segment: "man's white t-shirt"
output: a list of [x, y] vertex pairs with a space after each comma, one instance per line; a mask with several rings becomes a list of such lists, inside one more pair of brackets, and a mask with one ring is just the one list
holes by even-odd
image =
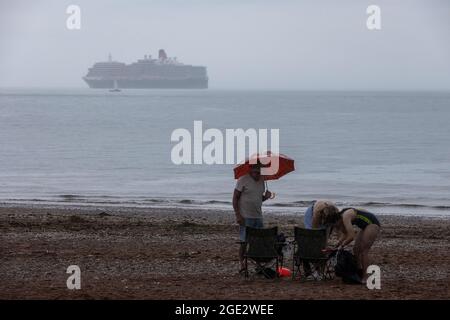
[[264, 181], [262, 177], [256, 182], [248, 173], [238, 179], [235, 189], [241, 192], [241, 196], [238, 203], [239, 208], [241, 215], [245, 218], [262, 218], [262, 202], [263, 194], [265, 190], [264, 185]]

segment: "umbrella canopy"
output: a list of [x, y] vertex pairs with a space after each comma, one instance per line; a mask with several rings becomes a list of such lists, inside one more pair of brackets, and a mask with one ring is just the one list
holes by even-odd
[[275, 165], [278, 160], [278, 170], [275, 171], [268, 175], [262, 175], [264, 180], [275, 180], [280, 178], [290, 172], [295, 170], [294, 164], [294, 160], [285, 155], [281, 154], [276, 154], [269, 152], [261, 154], [256, 154], [248, 158], [246, 158], [244, 162], [234, 167], [234, 178], [237, 179], [246, 174], [250, 172], [251, 165], [259, 162], [262, 163], [262, 167], [269, 167], [273, 164]]

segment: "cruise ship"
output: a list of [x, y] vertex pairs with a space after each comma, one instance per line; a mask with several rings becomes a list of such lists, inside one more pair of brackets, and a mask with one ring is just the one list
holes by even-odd
[[188, 65], [178, 62], [176, 58], [172, 58], [168, 57], [165, 51], [159, 49], [158, 59], [153, 59], [151, 55], [145, 55], [144, 58], [130, 64], [126, 64], [121, 62], [113, 61], [110, 54], [107, 62], [96, 62], [88, 71], [87, 75], [82, 78], [88, 84], [90, 88], [115, 89], [129, 88], [138, 89], [154, 88], [163, 89], [204, 89], [208, 88], [208, 79], [206, 67]]

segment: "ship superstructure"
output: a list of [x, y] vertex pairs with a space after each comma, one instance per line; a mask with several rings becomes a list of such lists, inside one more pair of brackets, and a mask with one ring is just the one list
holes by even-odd
[[88, 84], [90, 88], [169, 88], [192, 89], [204, 89], [208, 88], [208, 79], [206, 67], [200, 66], [186, 65], [177, 61], [177, 59], [168, 57], [165, 51], [159, 49], [158, 59], [154, 59], [149, 55], [144, 55], [144, 58], [130, 64], [114, 61], [110, 54], [108, 61], [95, 63], [88, 71], [87, 75], [82, 79]]

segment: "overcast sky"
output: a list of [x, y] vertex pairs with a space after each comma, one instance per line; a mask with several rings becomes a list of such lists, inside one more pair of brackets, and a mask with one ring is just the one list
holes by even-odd
[[[145, 0], [0, 0], [0, 87], [87, 87], [81, 79], [94, 62], [106, 60], [109, 52], [115, 60], [130, 63], [147, 54], [157, 55], [158, 49], [164, 48], [168, 54], [187, 64], [207, 65], [211, 89], [290, 89], [313, 90], [450, 90], [450, 0], [362, 0], [298, 1], [280, 0], [276, 1], [236, 0]], [[369, 31], [366, 27], [366, 9], [371, 3], [381, 7], [382, 31]], [[81, 30], [67, 30], [66, 25], [66, 9], [71, 3], [81, 7]]]

